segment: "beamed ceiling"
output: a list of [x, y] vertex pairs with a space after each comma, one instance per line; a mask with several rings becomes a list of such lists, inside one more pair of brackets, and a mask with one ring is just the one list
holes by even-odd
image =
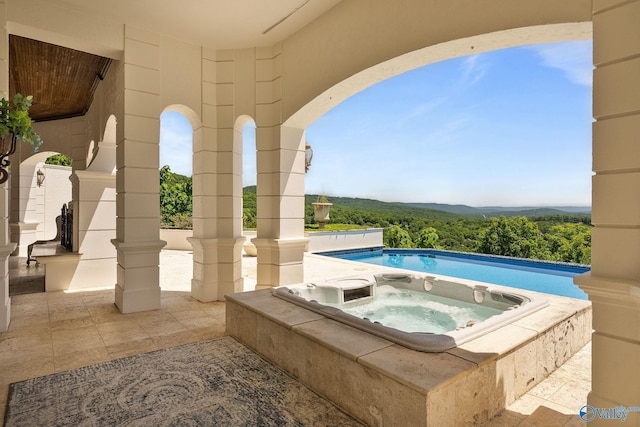
[[34, 100], [29, 114], [35, 122], [80, 116], [86, 113], [91, 105], [94, 93], [99, 83], [104, 77], [111, 63], [111, 59], [10, 34], [9, 43], [9, 87], [11, 100], [16, 93], [24, 95], [33, 95]]

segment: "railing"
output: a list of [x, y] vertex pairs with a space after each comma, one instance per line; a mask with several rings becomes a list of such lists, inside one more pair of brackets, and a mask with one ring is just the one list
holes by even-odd
[[61, 245], [67, 249], [67, 250], [72, 251], [73, 247], [73, 215], [72, 211], [67, 206], [67, 204], [63, 204], [61, 211], [61, 229], [60, 231]]

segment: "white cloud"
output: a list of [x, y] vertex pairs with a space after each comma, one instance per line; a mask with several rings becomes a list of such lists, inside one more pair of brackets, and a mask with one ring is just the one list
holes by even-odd
[[461, 79], [458, 85], [465, 89], [474, 85], [480, 81], [486, 74], [489, 68], [489, 64], [486, 59], [486, 57], [479, 54], [472, 55], [465, 58], [461, 65]]
[[592, 59], [592, 41], [575, 41], [540, 45], [533, 47], [542, 60], [542, 64], [548, 67], [555, 68], [562, 70], [569, 81], [579, 85], [592, 86], [592, 74], [593, 70]]

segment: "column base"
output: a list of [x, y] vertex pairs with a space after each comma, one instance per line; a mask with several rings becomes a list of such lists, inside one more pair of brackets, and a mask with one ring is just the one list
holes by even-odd
[[8, 296], [5, 301], [0, 302], [0, 332], [6, 332], [9, 328], [11, 317], [11, 300]]
[[271, 239], [257, 238], [252, 240], [257, 249], [258, 257], [256, 290], [270, 288], [277, 286], [299, 283], [304, 282], [304, 253], [309, 241], [309, 238], [291, 239]]
[[11, 299], [9, 296], [9, 276], [8, 257], [16, 248], [16, 243], [10, 243], [5, 246], [0, 246], [0, 323], [0, 332], [4, 332], [8, 330], [11, 318]]
[[115, 289], [115, 303], [121, 313], [126, 314], [145, 311], [156, 310], [161, 308], [161, 290], [159, 286], [155, 288], [136, 289], [132, 290], [124, 290], [121, 286], [117, 285]]
[[159, 283], [159, 252], [167, 242], [160, 240], [149, 242], [122, 242], [113, 238], [112, 243], [117, 249], [118, 261], [117, 282], [115, 290], [115, 303], [119, 310], [124, 314], [136, 312], [160, 309], [161, 305], [161, 291]]
[[231, 238], [193, 238], [187, 238], [193, 247], [193, 276], [191, 289], [192, 297], [202, 302], [225, 301], [225, 295], [243, 291], [242, 266], [242, 246], [245, 241], [245, 237]]
[[[592, 352], [592, 380], [591, 391], [587, 400], [591, 408], [587, 407], [583, 418], [590, 426], [611, 425], [611, 416], [616, 416], [615, 408], [624, 407], [633, 407], [640, 408], [640, 372], [637, 368], [637, 362], [640, 358], [640, 282], [633, 280], [625, 280], [596, 276], [591, 273], [586, 273], [574, 278], [574, 282], [587, 292], [592, 303], [593, 319]], [[625, 425], [640, 425], [640, 412], [628, 412]]]

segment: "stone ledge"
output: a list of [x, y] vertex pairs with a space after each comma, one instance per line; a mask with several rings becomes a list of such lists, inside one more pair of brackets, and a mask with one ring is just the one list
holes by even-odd
[[418, 425], [425, 426], [479, 424], [486, 422], [549, 375], [591, 338], [591, 306], [588, 302], [564, 298], [553, 298], [550, 306], [539, 311], [540, 315], [531, 319], [525, 318], [443, 353], [423, 353], [411, 350], [331, 320], [272, 296], [269, 290], [227, 295], [227, 332], [288, 372], [307, 386], [332, 401], [348, 413], [370, 425]]

